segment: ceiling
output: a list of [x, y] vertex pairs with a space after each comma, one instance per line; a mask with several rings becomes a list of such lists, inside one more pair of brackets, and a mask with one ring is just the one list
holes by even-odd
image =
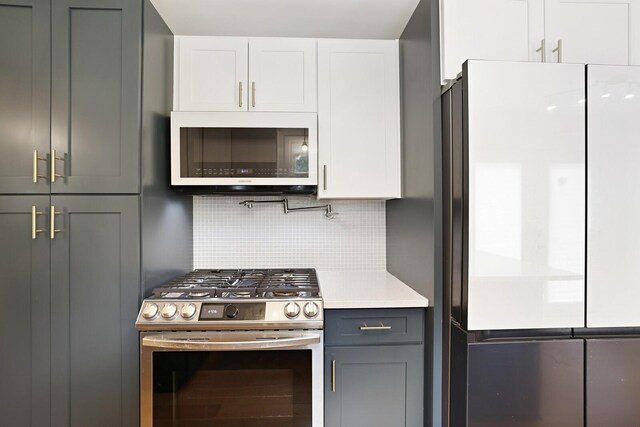
[[398, 39], [420, 0], [151, 0], [171, 30], [176, 35], [246, 36], [259, 37], [357, 38], [372, 39]]

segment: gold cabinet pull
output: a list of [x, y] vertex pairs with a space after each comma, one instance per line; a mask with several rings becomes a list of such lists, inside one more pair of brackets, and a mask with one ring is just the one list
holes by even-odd
[[38, 234], [43, 232], [46, 230], [42, 229], [38, 229], [37, 226], [37, 216], [39, 215], [43, 215], [44, 213], [40, 211], [37, 211], [37, 210], [36, 206], [32, 206], [31, 213], [31, 236], [32, 240], [36, 239]]
[[38, 172], [38, 161], [45, 161], [46, 163], [46, 157], [39, 157], [38, 152], [35, 148], [33, 151], [33, 164], [32, 169], [33, 177], [32, 175], [33, 183], [37, 184], [38, 179], [45, 179], [46, 181], [47, 176], [45, 175], [39, 175]]
[[243, 88], [242, 81], [240, 81], [239, 84], [239, 107], [242, 108], [242, 102]]
[[50, 238], [51, 240], [55, 239], [55, 233], [58, 233], [63, 231], [63, 229], [56, 229], [55, 226], [55, 216], [58, 215], [62, 215], [62, 212], [57, 212], [56, 213], [55, 208], [52, 204], [50, 207]]
[[51, 149], [51, 183], [55, 183], [56, 179], [56, 178], [60, 178], [64, 177], [64, 174], [57, 174], [56, 171], [56, 162], [59, 160], [64, 162], [65, 160], [65, 156], [58, 156], [55, 149]]
[[336, 391], [336, 359], [332, 360], [332, 364], [331, 383], [331, 390], [334, 394]]
[[252, 108], [255, 108], [256, 104], [256, 85], [254, 80], [252, 83]]

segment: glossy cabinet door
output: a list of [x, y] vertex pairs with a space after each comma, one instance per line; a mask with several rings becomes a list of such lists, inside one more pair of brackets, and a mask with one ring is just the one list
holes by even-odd
[[258, 38], [249, 40], [249, 85], [248, 89], [250, 100], [249, 104], [249, 111], [316, 112], [317, 108], [316, 100], [317, 88], [316, 39]]
[[469, 61], [464, 77], [466, 104], [466, 178], [464, 194], [467, 217], [465, 240], [468, 246], [467, 270], [462, 272], [468, 287], [468, 330], [584, 327], [585, 209], [585, 69], [583, 65]]
[[175, 38], [174, 101], [174, 111], [247, 111], [250, 89], [247, 84], [248, 72], [248, 40], [243, 38], [197, 37], [184, 36]]
[[326, 347], [325, 352], [325, 427], [342, 427], [363, 426], [372, 427], [407, 426], [423, 426], [423, 347], [419, 345], [397, 346]]
[[[49, 193], [49, 184], [46, 158], [49, 152], [50, 140], [49, 134], [50, 120], [49, 98], [50, 90], [50, 0], [7, 0], [0, 4], [0, 176], [0, 193]], [[34, 167], [33, 160], [34, 149], [43, 160], [37, 160]], [[35, 166], [41, 178], [37, 178], [34, 184], [33, 176]]]
[[389, 199], [401, 197], [401, 153], [399, 123], [399, 74], [398, 45], [396, 41], [332, 40], [318, 40], [318, 77], [319, 183], [318, 198]]
[[538, 50], [544, 38], [544, 0], [441, 0], [441, 62], [442, 66], [441, 75], [443, 80], [455, 79], [462, 70], [462, 63], [468, 59], [476, 59], [518, 61], [543, 61], [542, 50]]
[[636, 226], [640, 212], [640, 189], [637, 185], [640, 179], [639, 159], [640, 155], [640, 67], [608, 66], [588, 66], [587, 67], [588, 91], [588, 184], [587, 273], [587, 327], [625, 327], [640, 326], [640, 264], [640, 228]]
[[[49, 288], [49, 239], [45, 231], [32, 234], [34, 225], [39, 230], [47, 230], [49, 196], [36, 196], [0, 196], [0, 235], [2, 239], [2, 254], [0, 258], [0, 298], [4, 303], [0, 315], [0, 335], [2, 342], [0, 349], [0, 360], [2, 364], [2, 380], [0, 384], [0, 410], [3, 426], [49, 426], [50, 399], [49, 394], [50, 375]], [[34, 224], [33, 207], [41, 214], [36, 215]]]
[[[545, 28], [547, 43], [547, 61], [554, 62], [625, 65], [640, 65], [640, 0], [545, 0]], [[558, 50], [559, 41], [561, 45]]]
[[51, 196], [51, 204], [55, 209], [55, 237], [51, 242], [51, 293], [52, 371], [51, 382], [52, 402], [51, 409], [52, 426], [133, 427], [138, 425], [138, 335], [134, 325], [138, 307], [140, 290], [139, 197], [134, 195], [120, 196]]
[[138, 193], [139, 187], [140, 94], [141, 3], [124, 0], [57, 0], [52, 3], [52, 102], [51, 146], [56, 158], [51, 160], [55, 169], [56, 178], [51, 187], [52, 193]]
[[640, 394], [640, 338], [624, 338], [620, 339], [586, 339], [586, 426], [591, 427], [634, 427], [640, 425], [640, 408], [637, 398]]

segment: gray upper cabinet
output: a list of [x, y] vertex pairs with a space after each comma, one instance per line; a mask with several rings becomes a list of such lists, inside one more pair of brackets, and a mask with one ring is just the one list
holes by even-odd
[[138, 336], [134, 326], [140, 291], [139, 196], [51, 196], [51, 203], [56, 210], [55, 229], [60, 230], [51, 241], [51, 292], [52, 374], [51, 378], [52, 410], [52, 426], [133, 427], [138, 425]]
[[[50, 12], [50, 0], [3, 0], [0, 6], [0, 176], [0, 194], [21, 193], [49, 193], [49, 183], [46, 177], [47, 167], [46, 157], [49, 152], [50, 102], [50, 51], [49, 46]], [[34, 149], [45, 161], [37, 160], [38, 175], [46, 176], [33, 182], [34, 169], [33, 158]]]
[[[0, 299], [5, 302], [0, 313], [0, 335], [2, 342], [0, 349], [0, 359], [2, 363], [2, 380], [0, 384], [0, 412], [2, 419], [0, 424], [10, 426], [48, 426], [50, 402], [49, 395], [49, 241], [45, 233], [37, 233], [32, 239], [32, 207], [36, 208], [37, 212], [46, 212], [49, 196], [2, 196], [0, 200], [0, 234], [3, 242], [0, 259]], [[46, 215], [36, 215], [36, 228], [43, 229], [46, 225]]]
[[52, 2], [51, 20], [52, 84], [51, 117], [51, 148], [59, 159], [49, 159], [54, 163], [57, 177], [52, 184], [52, 193], [135, 193], [139, 191], [140, 88], [141, 2], [125, 0], [56, 0]]

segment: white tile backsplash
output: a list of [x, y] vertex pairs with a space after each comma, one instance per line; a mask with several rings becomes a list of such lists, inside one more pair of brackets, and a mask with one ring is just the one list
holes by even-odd
[[[195, 197], [194, 198], [194, 268], [312, 268], [330, 270], [386, 270], [385, 201], [329, 201], [337, 215], [333, 220], [324, 219], [322, 211], [291, 212], [285, 215], [281, 205], [259, 204], [250, 209], [238, 204], [247, 199], [262, 200], [275, 199], [272, 197]], [[315, 205], [328, 203], [309, 197], [289, 197], [290, 207]]]

